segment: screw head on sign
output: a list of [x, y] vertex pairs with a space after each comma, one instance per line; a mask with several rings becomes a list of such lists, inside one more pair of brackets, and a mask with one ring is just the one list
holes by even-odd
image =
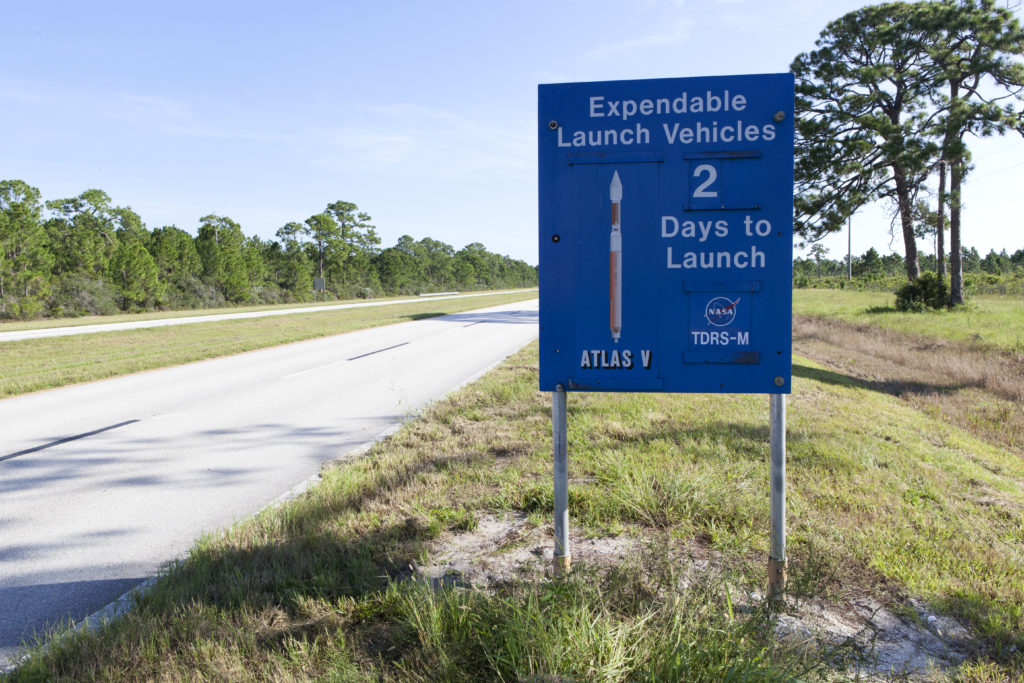
[[773, 117], [776, 122], [780, 122], [784, 120], [785, 118], [785, 112], [781, 111], [779, 111], [775, 113]]
[[550, 130], [556, 130], [558, 127], [558, 122], [554, 120], [550, 120], [548, 126]]
[[775, 377], [774, 382], [777, 386], [782, 386], [785, 384], [785, 380], [782, 376], [779, 376]]

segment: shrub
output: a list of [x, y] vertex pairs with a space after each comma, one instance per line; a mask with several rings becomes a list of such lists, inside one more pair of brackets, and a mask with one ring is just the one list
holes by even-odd
[[62, 275], [58, 280], [48, 307], [51, 317], [74, 317], [86, 315], [110, 315], [119, 311], [117, 301], [119, 294], [112, 284], [100, 278], [84, 273], [75, 272]]
[[923, 274], [917, 279], [901, 286], [896, 292], [896, 307], [899, 311], [912, 312], [920, 312], [931, 309], [940, 309], [949, 306], [948, 289], [944, 280], [931, 272]]

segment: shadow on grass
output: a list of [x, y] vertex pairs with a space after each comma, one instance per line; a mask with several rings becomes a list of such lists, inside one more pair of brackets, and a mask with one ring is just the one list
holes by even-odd
[[898, 309], [893, 306], [873, 306], [865, 309], [864, 313], [871, 314], [886, 314], [899, 313]]
[[972, 653], [972, 660], [981, 661], [989, 658], [1018, 672], [1024, 672], [1024, 630], [1020, 627], [1024, 616], [1024, 608], [1019, 604], [1007, 603], [968, 589], [954, 589], [949, 595], [939, 596], [933, 603], [940, 612], [953, 615], [971, 624], [982, 625], [980, 642], [961, 644], [964, 648]]
[[[310, 640], [336, 632], [347, 618], [339, 606], [347, 598], [361, 598], [383, 590], [391, 581], [411, 576], [410, 566], [442, 529], [419, 516], [393, 516], [366, 509], [381, 501], [390, 510], [401, 506], [389, 499], [412, 485], [421, 475], [489, 456], [483, 453], [478, 456], [453, 455], [341, 475], [350, 480], [339, 483], [331, 473], [324, 476], [335, 493], [308, 496], [238, 527], [228, 537], [201, 543], [139, 599], [135, 610], [107, 626], [98, 636], [63, 641], [59, 653], [37, 653], [25, 668], [13, 673], [10, 680], [43, 680], [76, 671], [131, 671], [140, 678], [161, 678], [161, 660], [189, 668], [194, 648], [228, 641], [241, 659], [257, 664], [285, 656], [297, 637]], [[397, 660], [412, 636], [364, 635], [358, 646], [373, 659]], [[377, 651], [372, 641], [386, 641], [387, 651]]]
[[883, 381], [863, 379], [829, 370], [794, 364], [792, 370], [793, 376], [842, 387], [863, 388], [897, 397], [901, 397], [906, 394], [927, 395], [952, 394], [964, 389], [973, 388], [985, 388], [983, 381], [964, 383], [952, 383], [946, 384], [910, 381], [893, 379]]

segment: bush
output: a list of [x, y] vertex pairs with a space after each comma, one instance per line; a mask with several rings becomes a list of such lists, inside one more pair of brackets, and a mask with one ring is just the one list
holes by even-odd
[[110, 315], [120, 311], [117, 302], [119, 294], [112, 284], [100, 278], [83, 273], [68, 273], [59, 278], [48, 306], [50, 317], [75, 317], [87, 315]]
[[167, 288], [166, 297], [166, 302], [168, 310], [179, 310], [213, 308], [225, 306], [226, 301], [223, 295], [213, 284], [207, 283], [192, 275], [185, 274], [173, 277]]
[[940, 309], [948, 306], [949, 294], [945, 281], [933, 273], [928, 272], [921, 275], [918, 279], [905, 284], [896, 291], [896, 307], [899, 311], [910, 312], [920, 312], [931, 309]]

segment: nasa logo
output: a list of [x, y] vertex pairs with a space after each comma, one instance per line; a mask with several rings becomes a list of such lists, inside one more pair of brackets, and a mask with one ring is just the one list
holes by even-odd
[[705, 318], [710, 325], [721, 327], [727, 326], [735, 320], [736, 314], [736, 308], [741, 298], [731, 301], [725, 297], [715, 297], [708, 302], [705, 308]]

